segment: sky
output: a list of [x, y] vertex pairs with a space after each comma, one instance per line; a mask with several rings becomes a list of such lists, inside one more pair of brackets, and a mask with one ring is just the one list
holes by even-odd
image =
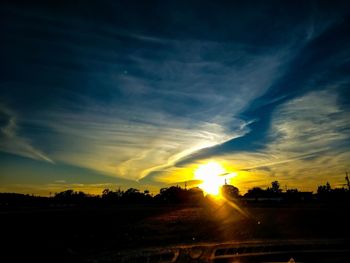
[[265, 187], [277, 179], [284, 188], [298, 188], [305, 191], [315, 191], [319, 185], [329, 182], [335, 187], [343, 187], [346, 170], [350, 172], [350, 4], [346, 1], [127, 1], [12, 1], [0, 1], [0, 41], [0, 192], [14, 192], [47, 195], [70, 188], [96, 194], [107, 188], [116, 189], [133, 187], [157, 192], [159, 188], [177, 184], [195, 186], [194, 172], [201, 164], [216, 162], [237, 175], [229, 181], [243, 192], [254, 186]]

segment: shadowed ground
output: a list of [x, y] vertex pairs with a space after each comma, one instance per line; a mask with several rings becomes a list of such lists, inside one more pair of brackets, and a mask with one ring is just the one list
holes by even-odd
[[38, 261], [57, 262], [67, 261], [78, 262], [93, 255], [110, 251], [121, 251], [131, 249], [154, 247], [162, 247], [183, 244], [195, 244], [208, 242], [241, 241], [260, 239], [286, 239], [297, 238], [301, 239], [316, 238], [349, 238], [349, 217], [347, 212], [348, 206], [306, 204], [302, 205], [284, 206], [280, 205], [268, 206], [257, 205], [243, 208], [245, 215], [227, 205], [220, 205], [211, 204], [201, 207], [142, 205], [127, 205], [111, 207], [71, 207], [46, 209], [28, 208], [17, 210], [1, 211], [2, 238], [5, 242], [3, 256], [9, 261], [13, 259], [34, 259]]

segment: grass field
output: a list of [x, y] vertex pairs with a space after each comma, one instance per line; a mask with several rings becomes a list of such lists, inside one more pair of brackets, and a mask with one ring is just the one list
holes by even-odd
[[1, 211], [0, 216], [2, 231], [1, 236], [5, 241], [3, 257], [33, 258], [44, 261], [50, 259], [46, 262], [57, 262], [68, 261], [77, 262], [84, 257], [108, 251], [119, 251], [150, 247], [162, 247], [183, 244], [192, 244], [231, 241], [241, 241], [261, 239], [272, 239], [349, 238], [349, 206], [321, 205], [308, 205], [278, 206], [254, 206], [246, 207], [240, 212], [228, 205], [210, 205], [199, 207], [144, 205], [127, 205], [111, 207], [71, 207], [43, 209], [35, 208], [24, 208], [16, 210]]

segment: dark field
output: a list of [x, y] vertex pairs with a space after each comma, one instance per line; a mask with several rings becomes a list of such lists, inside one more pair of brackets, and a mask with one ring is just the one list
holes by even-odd
[[345, 205], [300, 204], [291, 206], [281, 205], [256, 205], [243, 208], [245, 215], [227, 205], [208, 205], [204, 207], [198, 207], [147, 205], [127, 205], [111, 207], [92, 207], [36, 208], [25, 208], [0, 211], [2, 245], [3, 249], [1, 262], [13, 262], [17, 260], [28, 260], [33, 259], [43, 262], [81, 262], [111, 252], [115, 253], [122, 251], [153, 247], [162, 247], [231, 241], [239, 241], [273, 239], [279, 240], [292, 239], [349, 239], [349, 207]]

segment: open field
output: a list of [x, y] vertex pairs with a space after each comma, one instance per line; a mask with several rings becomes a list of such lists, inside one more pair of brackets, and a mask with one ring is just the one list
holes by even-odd
[[43, 209], [35, 208], [26, 208], [0, 212], [2, 231], [1, 235], [5, 243], [3, 257], [9, 257], [26, 259], [34, 258], [38, 261], [57, 262], [67, 261], [78, 262], [89, 256], [110, 251], [121, 251], [125, 250], [152, 247], [162, 247], [183, 244], [192, 244], [231, 241], [240, 241], [268, 239], [275, 239], [348, 238], [350, 217], [347, 212], [348, 206], [321, 205], [265, 206], [243, 207], [243, 214], [230, 206], [224, 205], [198, 207], [143, 205], [125, 205], [112, 207], [72, 207]]

